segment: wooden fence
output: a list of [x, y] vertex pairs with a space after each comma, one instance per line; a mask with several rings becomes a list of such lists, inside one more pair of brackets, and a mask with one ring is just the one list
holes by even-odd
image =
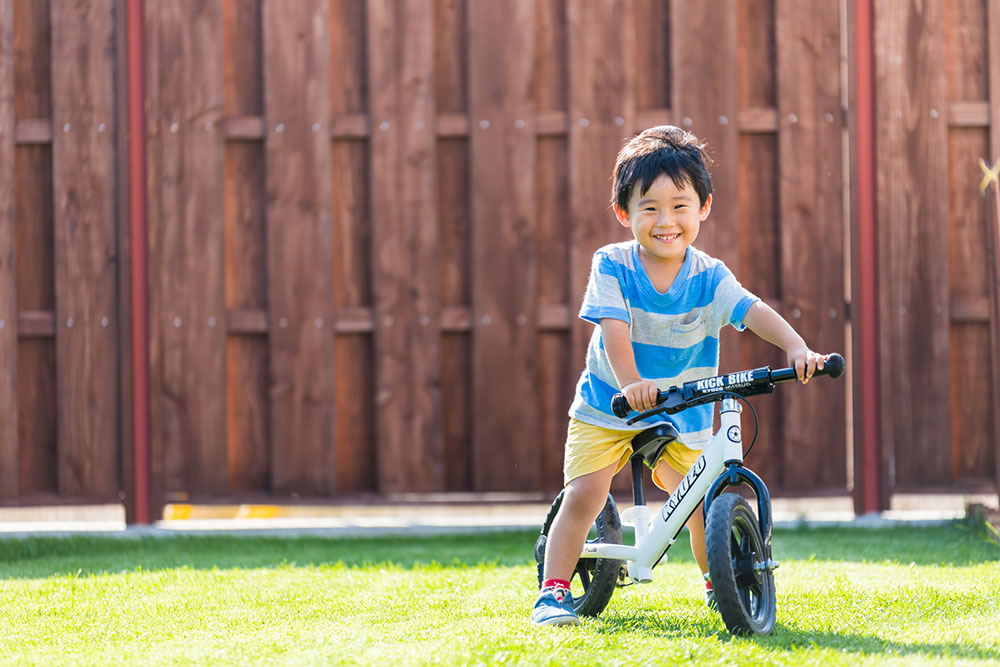
[[[610, 168], [623, 139], [651, 124], [676, 123], [707, 139], [714, 157], [715, 206], [697, 245], [726, 261], [746, 286], [780, 310], [816, 349], [851, 353], [852, 199], [852, 1], [735, 0], [689, 3], [648, 0], [206, 0], [146, 2], [146, 44], [152, 476], [155, 502], [244, 497], [303, 498], [446, 491], [551, 491], [559, 486], [566, 414], [591, 328], [575, 317], [594, 248], [625, 237], [608, 210]], [[131, 427], [124, 113], [124, 0], [0, 0], [0, 364], [7, 370], [0, 381], [0, 495], [14, 503], [129, 498]], [[989, 282], [984, 238], [986, 207], [976, 191], [978, 158], [1000, 151], [1000, 1], [912, 2], [875, 2], [880, 365], [848, 371], [879, 374], [884, 489], [993, 488], [1000, 457], [990, 408], [997, 378], [967, 370], [990, 368]], [[750, 462], [779, 494], [850, 493], [860, 470], [852, 440], [851, 383], [822, 381], [757, 400], [762, 429]], [[784, 364], [783, 354], [749, 334], [725, 334], [722, 369]]]
[[997, 377], [990, 373], [990, 268], [987, 262], [986, 203], [977, 190], [980, 157], [1000, 157], [1000, 4], [996, 0], [963, 2], [875, 3], [879, 249], [881, 436], [888, 489], [948, 487], [960, 482], [991, 487], [1000, 463], [1000, 435], [992, 429], [992, 394], [1000, 390]]

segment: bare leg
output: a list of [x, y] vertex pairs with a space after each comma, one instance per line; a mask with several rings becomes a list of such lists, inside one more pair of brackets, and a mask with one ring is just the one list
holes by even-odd
[[[708, 573], [708, 566], [706, 552], [704, 519], [703, 515], [702, 504], [700, 503], [686, 524], [690, 534], [692, 552], [703, 574]], [[653, 474], [654, 479], [660, 487], [670, 491], [675, 490], [684, 477], [672, 468], [664, 461], [660, 461]]]
[[569, 580], [578, 561], [591, 526], [605, 504], [616, 465], [612, 464], [604, 469], [572, 480], [566, 487], [563, 500], [548, 534], [545, 552], [544, 579], [554, 579]]

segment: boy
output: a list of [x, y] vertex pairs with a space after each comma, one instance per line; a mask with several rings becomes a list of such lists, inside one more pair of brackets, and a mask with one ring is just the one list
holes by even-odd
[[[613, 475], [625, 465], [631, 453], [630, 440], [638, 431], [668, 420], [673, 423], [681, 437], [668, 446], [653, 473], [654, 484], [671, 493], [712, 437], [713, 405], [700, 406], [672, 416], [658, 415], [629, 427], [611, 412], [611, 396], [621, 390], [634, 410], [653, 409], [658, 389], [719, 373], [719, 330], [728, 323], [739, 330], [748, 329], [784, 350], [803, 384], [825, 363], [780, 315], [742, 287], [724, 264], [691, 246], [711, 210], [712, 188], [703, 145], [693, 134], [670, 125], [649, 128], [628, 142], [618, 155], [613, 175], [612, 205], [617, 220], [632, 232], [635, 240], [606, 246], [596, 251], [580, 317], [597, 325], [588, 347], [587, 366], [579, 381], [571, 409], [564, 463], [565, 497], [547, 538], [542, 589], [531, 614], [535, 624], [578, 624], [568, 584], [590, 527], [606, 501]], [[694, 556], [705, 578], [708, 603], [713, 604], [705, 551], [704, 522], [700, 508], [687, 522]]]

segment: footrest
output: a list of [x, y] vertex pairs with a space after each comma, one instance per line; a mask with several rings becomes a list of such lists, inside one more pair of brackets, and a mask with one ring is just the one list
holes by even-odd
[[623, 510], [620, 515], [621, 524], [635, 527], [640, 526], [644, 527], [648, 525], [650, 516], [650, 510], [648, 506], [644, 505], [636, 505]]

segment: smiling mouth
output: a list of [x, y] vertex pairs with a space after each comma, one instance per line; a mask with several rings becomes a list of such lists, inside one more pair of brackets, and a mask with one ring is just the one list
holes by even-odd
[[681, 237], [681, 233], [674, 233], [676, 234], [653, 235], [651, 236], [655, 239], [662, 242], [671, 242]]

